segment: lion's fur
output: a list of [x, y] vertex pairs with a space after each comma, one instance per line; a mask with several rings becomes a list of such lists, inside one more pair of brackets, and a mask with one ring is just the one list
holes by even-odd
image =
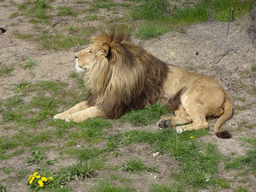
[[[121, 33], [115, 33], [113, 29], [109, 33], [102, 31], [96, 36], [94, 36], [94, 43], [89, 47], [95, 47], [94, 50], [103, 50], [101, 55], [98, 60], [86, 74], [85, 79], [87, 89], [89, 93], [87, 99], [89, 99], [89, 105], [99, 105], [106, 115], [111, 118], [116, 118], [129, 110], [142, 108], [146, 105], [155, 103], [160, 95], [163, 84], [167, 76], [168, 68], [164, 63], [138, 46], [131, 43], [130, 39]], [[105, 51], [107, 55], [104, 55]]]
[[76, 53], [76, 66], [79, 71], [86, 71], [85, 76], [85, 84], [88, 91], [88, 95], [85, 101], [62, 113], [55, 116], [54, 119], [72, 119], [78, 122], [89, 118], [98, 116], [103, 117], [116, 118], [125, 113], [133, 109], [140, 109], [147, 105], [151, 105], [160, 99], [171, 112], [175, 112], [176, 117], [169, 117], [159, 121], [158, 126], [165, 127], [166, 119], [171, 121], [173, 126], [190, 123], [190, 124], [176, 128], [179, 133], [188, 130], [197, 130], [203, 128], [207, 128], [208, 124], [205, 118], [208, 116], [220, 116], [214, 128], [214, 132], [220, 137], [228, 135], [226, 131], [223, 135], [218, 130], [222, 123], [223, 123], [232, 116], [232, 105], [227, 95], [221, 86], [213, 79], [207, 76], [198, 74], [174, 67], [161, 61], [139, 46], [132, 43], [129, 37], [125, 36], [122, 32], [116, 32], [114, 27], [108, 31], [100, 31], [97, 35], [93, 37], [93, 41], [88, 48]]

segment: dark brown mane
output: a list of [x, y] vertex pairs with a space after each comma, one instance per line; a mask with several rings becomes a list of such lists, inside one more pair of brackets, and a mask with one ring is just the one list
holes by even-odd
[[[98, 105], [109, 118], [116, 118], [124, 113], [133, 109], [139, 109], [148, 104], [154, 104], [159, 98], [163, 85], [168, 73], [168, 68], [165, 63], [155, 57], [139, 46], [132, 43], [129, 37], [120, 32], [116, 32], [114, 27], [109, 31], [102, 31], [94, 37], [94, 45], [101, 47], [108, 46], [108, 51], [106, 56], [108, 66], [107, 70], [101, 71], [95, 71], [95, 73], [103, 74], [109, 78], [107, 79], [101, 79], [105, 82], [102, 86], [103, 94], [98, 94], [90, 90], [87, 99], [89, 105]], [[89, 86], [93, 87], [94, 85]]]

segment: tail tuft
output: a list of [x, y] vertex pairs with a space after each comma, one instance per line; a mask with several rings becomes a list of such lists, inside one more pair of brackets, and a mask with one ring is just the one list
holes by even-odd
[[227, 131], [224, 131], [220, 132], [216, 132], [216, 136], [223, 139], [228, 139], [232, 137], [232, 135]]

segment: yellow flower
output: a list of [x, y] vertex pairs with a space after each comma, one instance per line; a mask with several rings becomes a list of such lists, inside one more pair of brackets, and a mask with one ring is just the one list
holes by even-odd
[[32, 175], [30, 175], [28, 179], [28, 181], [30, 181], [32, 177]]
[[43, 181], [41, 180], [39, 180], [38, 183], [40, 187], [43, 187], [44, 185]]
[[32, 178], [29, 182], [29, 184], [32, 184], [33, 182]]
[[53, 180], [52, 176], [51, 178], [50, 176], [49, 179]]
[[43, 181], [47, 181], [47, 178], [46, 177], [42, 177], [41, 180]]
[[37, 172], [36, 172], [32, 175], [35, 176], [39, 173]]
[[191, 139], [195, 137], [191, 136], [190, 139], [191, 137]]

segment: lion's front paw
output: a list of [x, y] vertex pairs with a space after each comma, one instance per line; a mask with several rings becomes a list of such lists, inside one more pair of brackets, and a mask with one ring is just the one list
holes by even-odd
[[65, 120], [67, 118], [62, 114], [64, 113], [58, 113], [60, 114], [56, 114], [53, 118], [54, 120], [58, 119]]
[[180, 134], [181, 133], [185, 131], [181, 125], [180, 127], [176, 127], [176, 132]]
[[170, 119], [161, 119], [157, 124], [157, 126], [161, 129], [165, 128], [173, 126], [172, 125], [172, 123]]

